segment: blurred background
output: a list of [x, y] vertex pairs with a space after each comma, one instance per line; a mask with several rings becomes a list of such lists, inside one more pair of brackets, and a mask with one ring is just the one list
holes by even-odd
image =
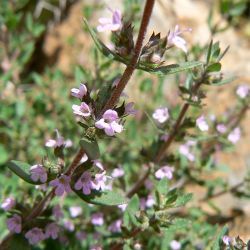
[[[123, 0], [118, 1], [102, 0], [36, 0], [1, 0], [0, 15], [0, 164], [0, 189], [7, 194], [5, 163], [12, 158], [33, 163], [38, 161], [48, 153], [44, 147], [45, 141], [53, 136], [54, 131], [57, 127], [63, 136], [77, 142], [79, 129], [72, 114], [71, 107], [70, 89], [83, 81], [90, 81], [90, 86], [94, 86], [93, 77], [97, 77], [99, 71], [98, 62], [102, 60], [101, 56], [95, 49], [89, 34], [84, 30], [83, 17], [87, 19], [93, 28], [97, 26], [99, 17], [110, 15], [108, 8], [120, 8], [125, 15], [130, 15], [135, 25], [135, 30], [138, 30], [139, 20], [144, 4], [142, 0]], [[191, 27], [192, 33], [186, 35], [189, 48], [193, 44], [204, 45], [213, 37], [214, 41], [220, 41], [221, 47], [225, 48], [230, 44], [230, 50], [222, 61], [224, 75], [237, 76], [236, 80], [230, 85], [218, 87], [210, 87], [207, 96], [205, 109], [207, 114], [213, 114], [221, 116], [229, 110], [235, 98], [235, 87], [240, 84], [250, 84], [250, 2], [246, 0], [209, 0], [205, 1], [197, 0], [157, 0], [148, 32], [149, 37], [153, 31], [160, 32], [165, 35], [177, 24], [184, 28]], [[248, 112], [242, 124], [243, 132], [242, 138], [235, 149], [227, 152], [218, 153], [218, 161], [230, 168], [229, 175], [222, 172], [206, 178], [214, 178], [225, 175], [229, 182], [233, 185], [243, 178], [250, 164], [250, 113]], [[245, 201], [237, 201], [228, 194], [218, 199], [217, 206], [223, 208], [224, 213], [230, 215], [233, 208], [242, 210], [245, 215], [235, 222], [234, 230], [243, 237], [250, 237], [250, 204]], [[126, 91], [130, 100], [135, 102], [138, 109], [142, 111], [150, 105], [155, 108], [154, 102], [148, 104], [148, 99], [142, 97], [150, 97], [150, 92], [154, 87], [153, 83], [157, 81], [156, 77], [149, 77], [143, 78], [144, 86], [136, 84], [143, 79], [139, 73], [134, 75]], [[178, 95], [178, 89], [174, 86], [175, 80], [174, 76], [163, 79], [164, 85], [163, 99], [172, 105], [182, 102]], [[18, 183], [14, 181], [15, 177], [9, 176], [13, 190], [18, 190]], [[109, 35], [101, 33], [100, 38], [109, 45]], [[200, 188], [191, 186], [190, 189], [202, 197], [202, 192]], [[76, 144], [68, 154], [76, 151]], [[100, 79], [106, 78], [104, 74]]]

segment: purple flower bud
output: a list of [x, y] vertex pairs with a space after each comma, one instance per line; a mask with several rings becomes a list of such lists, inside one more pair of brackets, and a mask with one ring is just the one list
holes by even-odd
[[170, 246], [171, 250], [180, 250], [181, 248], [181, 243], [175, 240], [173, 240], [170, 242]]
[[57, 196], [61, 196], [65, 193], [63, 192], [69, 193], [71, 191], [70, 184], [70, 176], [64, 175], [63, 175], [58, 178], [54, 180], [50, 181], [49, 185], [55, 187], [56, 187], [55, 192], [55, 193]]
[[92, 180], [90, 172], [86, 171], [85, 171], [78, 180], [75, 184], [74, 188], [77, 190], [81, 190], [82, 189], [83, 194], [88, 195], [91, 193], [91, 189], [95, 188], [94, 187], [94, 184]]
[[128, 205], [129, 204], [120, 204], [122, 205], [118, 205], [118, 207], [123, 213], [125, 211]]
[[154, 120], [155, 119], [157, 122], [162, 123], [163, 123], [168, 120], [169, 116], [168, 109], [166, 108], [159, 108], [155, 110], [152, 116]]
[[39, 180], [43, 183], [45, 183], [47, 180], [47, 172], [46, 170], [42, 165], [38, 164], [36, 165], [31, 166], [30, 171], [31, 178], [33, 181], [38, 182]]
[[77, 217], [82, 214], [82, 208], [79, 206], [71, 206], [69, 209], [71, 217], [73, 218]]
[[112, 173], [111, 174], [112, 177], [114, 178], [118, 178], [123, 176], [124, 175], [124, 171], [121, 167], [120, 165], [118, 168], [113, 169]]
[[236, 144], [239, 140], [241, 136], [241, 132], [239, 127], [238, 127], [234, 129], [229, 133], [227, 138], [231, 143]]
[[122, 221], [123, 220], [119, 219], [115, 221], [108, 227], [108, 230], [113, 233], [121, 232], [121, 229]]
[[132, 115], [136, 115], [137, 114], [137, 110], [134, 109], [134, 102], [129, 102], [125, 107], [125, 114]]
[[223, 124], [217, 124], [216, 129], [219, 133], [223, 134], [227, 131], [227, 127]]
[[195, 159], [194, 153], [193, 155], [190, 151], [190, 147], [193, 146], [193, 141], [188, 141], [188, 142], [182, 145], [180, 145], [179, 149], [179, 153], [185, 156], [188, 160], [193, 162]]
[[162, 135], [161, 135], [160, 139], [161, 141], [165, 141], [166, 142], [168, 140], [169, 136], [168, 134], [164, 134]]
[[69, 140], [66, 140], [60, 135], [58, 130], [56, 129], [57, 138], [56, 140], [52, 139], [47, 140], [45, 144], [46, 147], [57, 148], [57, 147], [61, 147], [63, 146], [67, 148], [72, 146], [72, 141], [68, 139]]
[[146, 204], [145, 204], [147, 208], [151, 208], [155, 203], [154, 197], [150, 194], [149, 194], [146, 200]]
[[231, 239], [228, 235], [224, 235], [222, 239], [223, 243], [228, 246], [230, 245]]
[[64, 228], [68, 230], [69, 232], [73, 232], [75, 230], [75, 226], [72, 221], [68, 220], [66, 220], [65, 222], [64, 220], [63, 226], [64, 224]]
[[8, 197], [2, 202], [1, 207], [3, 210], [8, 211], [14, 207], [16, 203], [15, 202], [14, 198], [10, 197]]
[[46, 240], [48, 238], [56, 239], [58, 238], [58, 234], [60, 230], [59, 226], [55, 223], [54, 222], [49, 224], [48, 224], [45, 229], [45, 236]]
[[116, 11], [112, 11], [113, 17], [112, 15], [112, 19], [110, 18], [101, 18], [98, 20], [100, 24], [101, 25], [97, 26], [97, 30], [98, 32], [111, 31], [118, 31], [122, 26], [122, 19], [121, 12], [118, 10], [114, 10]]
[[6, 223], [8, 228], [10, 232], [20, 233], [22, 229], [22, 220], [20, 216], [15, 214], [16, 215], [14, 215], [10, 218], [8, 219]]
[[203, 115], [201, 116], [198, 118], [197, 118], [196, 122], [196, 126], [202, 131], [208, 131], [209, 129], [209, 127], [206, 121], [204, 116]]
[[25, 235], [25, 238], [28, 239], [29, 243], [32, 245], [34, 245], [38, 243], [44, 239], [45, 239], [45, 236], [42, 230], [43, 229], [41, 229], [37, 227], [30, 229]]
[[93, 160], [94, 165], [102, 171], [104, 171], [104, 168], [100, 160]]
[[174, 45], [179, 48], [183, 50], [186, 54], [187, 52], [186, 41], [181, 37], [180, 36], [181, 33], [186, 32], [191, 32], [192, 29], [190, 28], [180, 31], [182, 30], [180, 30], [178, 25], [176, 25], [174, 31], [170, 31], [169, 35], [168, 36], [168, 45]]
[[247, 98], [246, 97], [249, 95], [250, 91], [250, 87], [247, 85], [241, 85], [237, 88], [236, 93], [241, 99]]
[[148, 179], [144, 182], [144, 184], [147, 190], [151, 191], [153, 189], [154, 185], [152, 181]]
[[164, 166], [162, 167], [155, 172], [155, 176], [157, 179], [161, 179], [165, 177], [169, 179], [172, 179], [173, 178], [173, 174], [174, 168], [169, 166]]
[[87, 87], [85, 86], [86, 85], [81, 83], [79, 89], [75, 88], [72, 88], [71, 91], [71, 95], [81, 100], [82, 100], [82, 98], [86, 95], [87, 91]]
[[76, 234], [76, 238], [81, 241], [84, 240], [86, 240], [87, 236], [87, 234], [86, 233], [82, 231], [78, 231]]
[[74, 114], [82, 117], [89, 117], [91, 115], [91, 111], [89, 106], [84, 102], [82, 102], [81, 105], [77, 105], [73, 104], [72, 106], [73, 112]]
[[56, 205], [55, 207], [54, 205], [52, 212], [54, 217], [58, 220], [63, 217], [63, 213], [61, 208], [60, 205]]
[[103, 225], [104, 221], [103, 216], [103, 214], [99, 212], [100, 213], [94, 213], [91, 217], [91, 223], [96, 226], [100, 226]]

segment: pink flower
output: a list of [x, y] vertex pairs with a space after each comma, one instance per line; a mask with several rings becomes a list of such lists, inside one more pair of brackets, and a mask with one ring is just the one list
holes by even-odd
[[106, 175], [106, 171], [103, 171], [103, 172], [95, 174], [95, 178], [93, 182], [93, 188], [97, 190], [106, 190], [107, 188], [106, 181], [107, 183], [108, 176]]
[[121, 204], [117, 206], [123, 213], [126, 209], [128, 205], [129, 204]]
[[14, 207], [16, 203], [15, 202], [14, 198], [10, 197], [8, 197], [2, 202], [1, 207], [3, 210], [8, 211]]
[[6, 223], [8, 228], [10, 232], [20, 233], [22, 229], [22, 220], [20, 216], [15, 214], [16, 215], [14, 215], [10, 218], [8, 219]]
[[150, 208], [151, 207], [155, 204], [155, 201], [153, 196], [152, 195], [148, 195], [146, 202], [146, 207]]
[[236, 93], [241, 99], [247, 98], [246, 97], [249, 95], [250, 91], [250, 87], [247, 85], [241, 85], [237, 88]]
[[67, 220], [65, 221], [64, 222], [64, 228], [71, 232], [73, 232], [75, 229], [75, 227], [72, 221], [68, 220]]
[[116, 134], [114, 133], [121, 133], [123, 129], [123, 126], [118, 123], [119, 118], [117, 112], [113, 110], [109, 109], [103, 115], [102, 119], [98, 120], [95, 124], [96, 127], [100, 129], [104, 129], [105, 133], [109, 136], [112, 136]]
[[172, 240], [170, 243], [171, 250], [180, 250], [181, 248], [181, 243], [175, 240]]
[[70, 184], [70, 176], [64, 175], [62, 175], [62, 176], [54, 180], [50, 181], [49, 185], [55, 187], [56, 187], [55, 192], [55, 193], [57, 196], [61, 196], [65, 193], [63, 192], [69, 193], [71, 191]]
[[81, 83], [79, 89], [75, 88], [72, 88], [71, 91], [71, 95], [81, 100], [82, 100], [82, 98], [86, 95], [87, 91], [87, 87], [85, 86], [86, 85]]
[[86, 171], [85, 171], [78, 180], [75, 184], [74, 188], [77, 190], [81, 190], [82, 189], [83, 194], [88, 195], [91, 193], [91, 189], [95, 188], [94, 187], [94, 182], [93, 184], [90, 172]]
[[57, 224], [53, 222], [53, 223], [48, 224], [45, 229], [45, 237], [46, 239], [49, 238], [55, 239], [58, 238], [58, 234], [60, 230], [59, 226]]
[[122, 221], [123, 220], [119, 219], [115, 221], [108, 227], [108, 230], [113, 233], [121, 232], [121, 229]]
[[84, 240], [86, 240], [87, 236], [87, 234], [86, 233], [82, 231], [78, 231], [76, 234], [76, 238], [81, 241]]
[[153, 189], [154, 185], [152, 181], [148, 179], [144, 182], [144, 184], [147, 190], [151, 191]]
[[63, 213], [61, 208], [60, 205], [55, 205], [57, 206], [54, 206], [52, 211], [53, 215], [57, 220], [63, 217]]
[[112, 15], [112, 19], [110, 18], [101, 18], [98, 20], [100, 24], [100, 25], [97, 26], [97, 30], [98, 32], [111, 31], [118, 31], [122, 26], [122, 20], [121, 12], [118, 10], [114, 10], [116, 11], [112, 11], [113, 17]]
[[94, 225], [99, 226], [103, 225], [104, 221], [103, 216], [103, 214], [99, 212], [100, 213], [94, 213], [91, 217], [91, 223]]
[[165, 141], [166, 142], [168, 140], [169, 136], [168, 134], [164, 134], [162, 135], [161, 135], [160, 139], [161, 141]]
[[239, 127], [238, 127], [234, 129], [229, 133], [227, 138], [231, 143], [236, 144], [239, 140], [241, 136], [241, 132]]
[[181, 37], [180, 36], [181, 33], [186, 32], [191, 32], [191, 31], [190, 27], [189, 29], [182, 30], [182, 31], [180, 30], [178, 25], [176, 25], [174, 31], [170, 31], [169, 35], [168, 36], [168, 45], [174, 45], [179, 48], [183, 50], [186, 54], [187, 52], [186, 41]]
[[155, 110], [152, 116], [153, 118], [154, 119], [160, 123], [163, 123], [168, 120], [169, 116], [168, 109], [166, 108], [159, 108]]
[[[190, 161], [194, 161], [195, 159], [194, 153], [193, 155], [190, 151], [190, 147], [194, 145], [195, 143], [194, 141], [188, 141], [188, 142], [182, 145], [180, 145], [179, 149], [179, 153], [183, 155]], [[192, 144], [193, 142], [194, 144]]]
[[136, 115], [137, 111], [137, 110], [134, 109], [134, 102], [129, 102], [125, 107], [125, 114], [132, 115]]
[[103, 248], [99, 245], [94, 245], [90, 247], [90, 250], [103, 250]]
[[112, 177], [114, 178], [118, 178], [123, 176], [124, 175], [124, 171], [121, 167], [120, 165], [120, 167], [113, 169], [113, 170], [111, 174]]
[[93, 160], [94, 165], [98, 168], [103, 171], [104, 169], [104, 168], [100, 160]]
[[173, 174], [174, 168], [172, 167], [166, 166], [161, 167], [159, 170], [158, 169], [155, 173], [155, 177], [158, 179], [161, 179], [165, 177], [169, 179], [172, 179], [173, 178]]
[[69, 140], [66, 140], [60, 135], [58, 130], [56, 129], [57, 138], [56, 140], [52, 139], [47, 140], [47, 142], [45, 144], [46, 147], [56, 148], [59, 147], [65, 147], [67, 148], [72, 146], [72, 141], [68, 139]]
[[216, 129], [219, 133], [223, 134], [227, 131], [227, 127], [223, 124], [217, 124]]
[[73, 112], [74, 114], [82, 117], [89, 117], [91, 115], [91, 111], [89, 106], [84, 102], [82, 102], [81, 105], [77, 105], [73, 104], [72, 106]]
[[36, 165], [31, 166], [30, 171], [31, 178], [33, 181], [38, 182], [39, 180], [43, 183], [45, 183], [47, 180], [47, 172], [46, 170], [42, 165], [38, 164]]
[[228, 235], [224, 235], [222, 239], [223, 243], [228, 246], [230, 245], [231, 239]]
[[27, 238], [30, 244], [33, 245], [37, 244], [38, 243], [44, 239], [45, 239], [45, 236], [42, 230], [43, 229], [41, 229], [37, 227], [30, 229], [25, 235], [25, 238]]
[[71, 217], [73, 218], [77, 217], [82, 214], [82, 208], [79, 206], [71, 206], [69, 209]]
[[204, 116], [203, 115], [201, 116], [198, 118], [197, 118], [196, 122], [196, 126], [202, 131], [208, 131], [209, 127], [206, 121]]

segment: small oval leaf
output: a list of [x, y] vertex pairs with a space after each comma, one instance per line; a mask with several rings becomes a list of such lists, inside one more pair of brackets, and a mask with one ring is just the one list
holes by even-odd
[[84, 150], [87, 155], [91, 160], [95, 160], [100, 158], [100, 152], [98, 144], [95, 140], [91, 140], [86, 138], [82, 138], [80, 141], [80, 145]]
[[101, 191], [92, 190], [91, 194], [89, 195], [84, 195], [81, 190], [75, 190], [72, 186], [72, 190], [83, 200], [88, 203], [98, 205], [115, 206], [127, 203], [128, 202], [126, 198], [120, 193], [112, 191], [106, 190], [108, 191], [99, 192]]
[[207, 67], [207, 72], [217, 72], [221, 70], [221, 64], [219, 63], [214, 63], [210, 65]]

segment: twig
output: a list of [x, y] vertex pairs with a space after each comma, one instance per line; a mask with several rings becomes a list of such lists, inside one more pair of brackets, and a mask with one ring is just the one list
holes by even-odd
[[202, 202], [207, 201], [214, 198], [218, 197], [227, 193], [232, 193], [236, 191], [238, 191], [236, 190], [244, 185], [244, 181], [241, 182], [235, 185], [228, 189], [220, 191], [220, 192], [210, 195], [212, 196], [205, 197], [199, 200], [199, 202]]

